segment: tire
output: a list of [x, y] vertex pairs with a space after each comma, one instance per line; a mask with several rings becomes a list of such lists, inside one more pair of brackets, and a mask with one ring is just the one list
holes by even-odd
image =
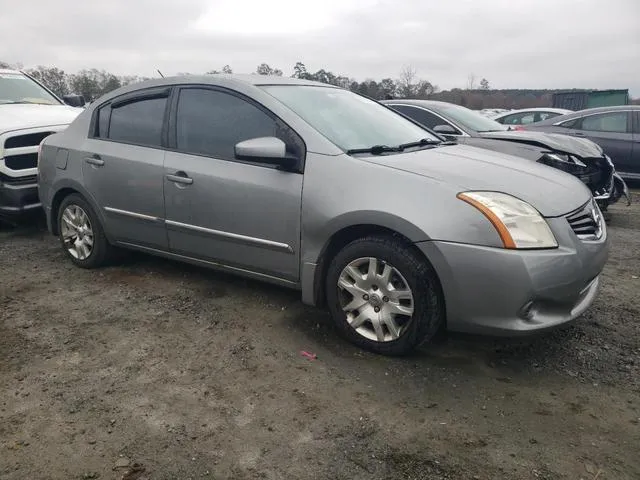
[[[57, 219], [59, 236], [62, 247], [66, 254], [76, 266], [87, 269], [91, 269], [98, 268], [108, 263], [112, 257], [113, 253], [113, 248], [109, 243], [106, 237], [102, 226], [96, 213], [89, 203], [80, 194], [71, 194], [63, 199], [59, 209]], [[64, 219], [66, 213], [72, 212], [76, 212], [75, 217], [66, 216], [68, 221], [69, 218], [78, 218], [83, 219], [80, 212], [84, 212], [92, 235], [89, 235], [87, 230], [81, 232], [84, 243], [89, 247], [89, 242], [88, 238], [91, 237], [92, 244], [88, 250], [82, 249], [81, 255], [79, 247], [72, 248], [77, 254], [72, 253], [68, 239], [73, 237], [66, 236], [65, 233], [69, 233], [74, 229], [68, 226], [69, 222]], [[76, 227], [76, 238], [78, 238], [78, 231]], [[81, 219], [79, 223], [84, 222]]]
[[[333, 259], [328, 269], [325, 288], [329, 310], [339, 330], [348, 340], [364, 349], [381, 354], [396, 356], [408, 354], [420, 345], [429, 341], [445, 325], [445, 308], [439, 280], [432, 266], [411, 247], [395, 236], [368, 236], [349, 243]], [[394, 272], [386, 276], [396, 279], [388, 283], [384, 280], [387, 265]], [[371, 315], [380, 319], [376, 328], [372, 319], [361, 321]], [[343, 307], [349, 309], [363, 303], [358, 309], [346, 312]], [[411, 315], [397, 315], [399, 310], [406, 312], [411, 311]], [[376, 266], [376, 275], [368, 273]], [[373, 268], [370, 258], [376, 258]], [[354, 292], [363, 294], [361, 300]], [[409, 290], [411, 298], [407, 295], [405, 285]], [[354, 280], [361, 273], [363, 278]], [[387, 326], [386, 321], [394, 327]], [[370, 288], [368, 282], [373, 282]]]

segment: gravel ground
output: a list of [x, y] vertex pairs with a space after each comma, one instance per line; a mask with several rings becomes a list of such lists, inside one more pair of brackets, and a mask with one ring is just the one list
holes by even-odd
[[[296, 292], [136, 254], [122, 264], [97, 271], [83, 271], [70, 265], [56, 240], [39, 227], [0, 228], [0, 478], [8, 480], [41, 479], [403, 479], [551, 479], [622, 480], [640, 477], [640, 194], [636, 192], [634, 205], [613, 207], [610, 222], [613, 249], [599, 297], [587, 315], [571, 326], [535, 339], [512, 341], [454, 335], [405, 359], [388, 358], [362, 352], [339, 338], [326, 313], [302, 305]], [[317, 354], [315, 361], [301, 356], [302, 349]]]

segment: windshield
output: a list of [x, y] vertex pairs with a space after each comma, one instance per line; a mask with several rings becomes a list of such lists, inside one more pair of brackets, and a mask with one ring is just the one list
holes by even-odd
[[54, 105], [58, 105], [61, 103], [37, 83], [30, 78], [20, 73], [6, 73], [0, 72], [0, 104], [15, 103], [32, 103]]
[[464, 107], [452, 104], [446, 104], [435, 107], [439, 111], [441, 111], [443, 115], [447, 116], [464, 128], [478, 132], [504, 131], [509, 130], [509, 127], [501, 124], [490, 118]]
[[438, 142], [438, 138], [391, 110], [373, 101], [349, 91], [337, 88], [316, 86], [271, 85], [261, 87], [292, 110], [337, 146], [346, 151], [369, 148], [376, 145], [396, 146], [426, 139]]

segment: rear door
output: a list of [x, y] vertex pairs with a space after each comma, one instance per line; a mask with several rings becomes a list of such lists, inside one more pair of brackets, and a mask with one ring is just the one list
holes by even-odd
[[92, 123], [91, 137], [87, 140], [82, 153], [83, 174], [85, 186], [103, 212], [105, 220], [105, 229], [110, 237], [118, 241], [155, 248], [166, 249], [168, 244], [164, 219], [164, 206], [163, 185], [164, 171], [163, 128], [170, 87], [140, 91], [115, 99], [97, 110]]
[[617, 170], [623, 172], [627, 172], [631, 166], [631, 160], [633, 140], [632, 127], [632, 116], [630, 111], [613, 111], [612, 112], [600, 113], [586, 116], [581, 118], [576, 124], [573, 129], [573, 134], [578, 137], [585, 137], [590, 139], [602, 147], [605, 153], [610, 156]]

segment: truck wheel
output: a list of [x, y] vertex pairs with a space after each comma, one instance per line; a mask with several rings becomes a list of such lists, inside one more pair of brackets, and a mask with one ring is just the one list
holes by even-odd
[[107, 263], [112, 253], [112, 248], [107, 239], [97, 216], [90, 204], [79, 194], [71, 194], [62, 201], [58, 214], [58, 228], [60, 240], [64, 250], [73, 263], [82, 268], [90, 269], [99, 267]]
[[333, 318], [341, 332], [352, 342], [361, 347], [384, 355], [404, 355], [431, 338], [445, 322], [444, 303], [438, 278], [430, 264], [416, 252], [399, 239], [387, 236], [369, 236], [352, 242], [338, 253], [329, 266], [326, 282], [327, 302]]

